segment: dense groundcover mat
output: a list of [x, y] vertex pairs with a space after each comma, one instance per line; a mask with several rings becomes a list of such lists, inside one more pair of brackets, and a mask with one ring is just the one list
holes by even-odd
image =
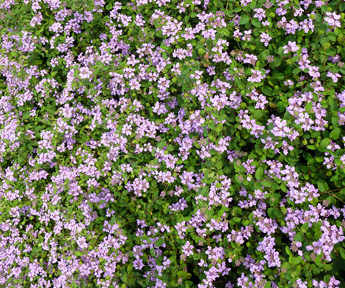
[[118, 1], [0, 0], [1, 49], [0, 64], [0, 287], [158, 287], [345, 287], [345, 151], [344, 147], [345, 101], [344, 68], [345, 48], [345, 2], [341, 1], [185, 0], [146, 0]]

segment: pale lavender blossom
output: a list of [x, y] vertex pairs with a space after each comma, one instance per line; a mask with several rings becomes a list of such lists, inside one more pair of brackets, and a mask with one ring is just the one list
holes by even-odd
[[260, 36], [261, 39], [259, 40], [267, 47], [269, 43], [269, 41], [273, 38], [268, 35], [270, 34], [265, 33], [261, 33]]
[[339, 78], [342, 76], [338, 73], [333, 73], [329, 71], [328, 70], [327, 75], [328, 77], [332, 78], [333, 82], [336, 83], [338, 82], [338, 78]]
[[342, 16], [338, 15], [334, 12], [326, 12], [326, 16], [324, 19], [327, 23], [327, 24], [333, 28], [339, 27], [340, 29], [341, 25], [341, 22], [339, 21], [341, 17]]
[[89, 68], [85, 67], [84, 67], [80, 69], [80, 74], [79, 72], [80, 78], [85, 79], [89, 79], [91, 77], [92, 73]]
[[261, 22], [264, 18], [266, 18], [265, 12], [267, 12], [263, 9], [261, 8], [257, 8], [253, 10], [255, 11], [254, 17], [258, 18]]
[[266, 76], [261, 74], [264, 73], [260, 70], [257, 70], [251, 69], [251, 72], [254, 74], [248, 78], [248, 81], [251, 82], [255, 83], [256, 82], [258, 83], [262, 81], [265, 77]]

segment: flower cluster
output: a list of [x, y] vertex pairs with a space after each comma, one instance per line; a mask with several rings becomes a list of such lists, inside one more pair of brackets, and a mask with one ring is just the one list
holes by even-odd
[[344, 240], [345, 220], [344, 192], [345, 164], [344, 128], [345, 120], [344, 59], [344, 3], [317, 1], [214, 1], [188, 0], [177, 3], [167, 0], [108, 1], [104, 0], [70, 1], [9, 1], [0, 2], [0, 270], [0, 287], [199, 287], [338, 287], [345, 283], [340, 264], [345, 260]]

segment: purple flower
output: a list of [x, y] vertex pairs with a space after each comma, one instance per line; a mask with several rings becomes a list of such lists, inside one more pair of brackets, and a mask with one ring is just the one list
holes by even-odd
[[191, 250], [194, 248], [193, 244], [192, 246], [188, 240], [185, 245], [182, 246], [183, 250], [182, 250], [185, 255], [188, 256], [193, 255], [193, 251]]
[[340, 29], [341, 25], [341, 22], [339, 21], [341, 17], [342, 16], [338, 15], [334, 12], [326, 12], [326, 16], [324, 19], [327, 23], [327, 24], [333, 28], [339, 27]]
[[319, 68], [320, 67], [314, 66], [309, 65], [308, 68], [309, 71], [308, 72], [309, 75], [314, 78], [318, 78], [320, 77]]
[[297, 42], [294, 42], [288, 41], [288, 45], [283, 46], [283, 49], [285, 49], [284, 52], [284, 54], [287, 54], [289, 52], [297, 52], [299, 48], [296, 43]]
[[92, 73], [89, 68], [85, 67], [84, 67], [80, 69], [80, 78], [85, 79], [91, 78], [89, 77], [93, 74]]
[[252, 32], [252, 30], [245, 30], [244, 33], [244, 35], [241, 39], [244, 41], [250, 41]]
[[328, 77], [332, 78], [333, 82], [336, 83], [338, 82], [338, 78], [341, 78], [341, 75], [337, 73], [333, 73], [329, 71], [328, 70], [327, 75]]
[[261, 8], [254, 9], [255, 12], [254, 17], [258, 18], [261, 22], [262, 20], [262, 19], [266, 18], [265, 12], [266, 12], [265, 10]]
[[254, 83], [260, 83], [265, 77], [265, 75], [262, 75], [262, 71], [261, 70], [257, 70], [251, 69], [251, 72], [254, 74], [248, 78], [248, 81]]
[[266, 47], [268, 46], [268, 42], [273, 38], [268, 35], [270, 34], [265, 33], [261, 33], [260, 36], [261, 39], [260, 40]]
[[140, 270], [146, 265], [143, 264], [143, 260], [139, 258], [138, 257], [135, 261], [134, 259], [133, 266], [134, 268]]

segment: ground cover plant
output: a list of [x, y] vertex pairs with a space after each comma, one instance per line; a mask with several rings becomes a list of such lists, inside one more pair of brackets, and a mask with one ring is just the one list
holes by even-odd
[[345, 287], [345, 261], [344, 231], [345, 197], [345, 86], [343, 81], [345, 56], [344, 2], [340, 1], [180, 0], [134, 0], [130, 1], [78, 0], [0, 0], [1, 47], [0, 68], [0, 287], [199, 287]]

